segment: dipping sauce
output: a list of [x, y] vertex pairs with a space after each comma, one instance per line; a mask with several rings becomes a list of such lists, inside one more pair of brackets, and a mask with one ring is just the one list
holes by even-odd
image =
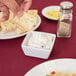
[[47, 12], [46, 15], [50, 18], [58, 18], [59, 11], [57, 10], [51, 10]]
[[[59, 10], [49, 10], [51, 11], [47, 11], [46, 14], [49, 18], [59, 19], [58, 18], [59, 14]], [[62, 18], [62, 17], [61, 16], [61, 18]]]
[[28, 46], [39, 48], [48, 49], [50, 49], [51, 46], [53, 41], [53, 37], [49, 35], [42, 33], [36, 33], [32, 34], [32, 35], [28, 40]]

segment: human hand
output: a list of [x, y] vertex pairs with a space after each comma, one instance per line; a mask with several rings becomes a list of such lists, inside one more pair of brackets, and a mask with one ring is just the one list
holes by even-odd
[[0, 20], [0, 21], [4, 21], [8, 19], [9, 17], [9, 9], [15, 14], [13, 15], [17, 15], [17, 14], [20, 10], [20, 8], [16, 1], [14, 0], [0, 0], [0, 12], [3, 12], [3, 16]]
[[32, 0], [16, 0], [20, 7], [20, 11], [21, 10], [18, 14], [18, 15], [22, 13], [22, 11], [25, 12], [30, 8], [32, 4]]
[[[3, 12], [3, 16], [0, 20], [0, 21], [4, 21], [8, 19], [9, 17], [9, 9], [13, 12], [14, 16], [19, 15], [23, 12], [21, 11], [27, 11], [30, 7], [32, 3], [32, 0], [0, 0], [0, 12]], [[18, 3], [19, 3], [19, 4], [18, 5]]]

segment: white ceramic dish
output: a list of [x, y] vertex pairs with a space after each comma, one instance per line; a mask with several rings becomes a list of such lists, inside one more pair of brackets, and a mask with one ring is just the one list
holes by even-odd
[[[24, 53], [25, 55], [39, 58], [48, 59], [48, 57], [49, 57], [51, 52], [54, 45], [55, 40], [56, 36], [55, 34], [47, 33], [42, 32], [32, 31], [33, 32], [29, 32], [24, 39], [22, 45], [21, 45]], [[40, 33], [41, 34], [50, 35], [48, 36], [52, 38], [52, 44], [49, 40], [50, 46], [50, 48], [49, 49], [45, 49], [40, 47], [41, 48], [36, 47], [28, 46], [28, 42], [29, 38], [33, 35], [31, 34], [36, 34], [36, 35]]]
[[58, 20], [58, 18], [50, 18], [45, 14], [49, 11], [56, 10], [60, 10], [60, 7], [58, 6], [49, 6], [44, 8], [43, 7], [42, 14], [43, 16], [49, 19], [54, 20]]
[[65, 72], [72, 73], [76, 72], [76, 59], [55, 59], [57, 60], [48, 61], [41, 64], [35, 67], [25, 74], [24, 76], [46, 76], [46, 74], [51, 72], [54, 71]]
[[[0, 32], [0, 39], [11, 39], [20, 37], [25, 35], [29, 32], [21, 33], [23, 34], [18, 34], [14, 31], [12, 32], [10, 32], [6, 34], [2, 34], [4, 33]], [[30, 31], [35, 30], [40, 26], [41, 20], [40, 16], [38, 15], [37, 25]]]

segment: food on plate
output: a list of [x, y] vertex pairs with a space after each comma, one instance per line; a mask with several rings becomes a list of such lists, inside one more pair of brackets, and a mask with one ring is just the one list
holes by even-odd
[[[49, 18], [53, 18], [58, 19], [59, 11], [60, 10], [50, 10], [46, 12], [46, 14]], [[62, 18], [62, 17], [61, 16], [61, 18]]]
[[[30, 30], [34, 28], [37, 23], [37, 17], [38, 19], [37, 14], [38, 11], [36, 10], [29, 10], [26, 12], [24, 12], [23, 16], [19, 17], [15, 16], [17, 17], [13, 18], [13, 14], [10, 10], [10, 13], [9, 20], [8, 20], [4, 22], [0, 22], [0, 31], [4, 33], [6, 33], [14, 31], [18, 34], [19, 34], [30, 31]], [[0, 13], [0, 17], [2, 17], [2, 13]]]
[[27, 13], [32, 15], [36, 16], [38, 12], [37, 10], [28, 10]]
[[1, 25], [1, 31], [4, 33], [10, 32], [14, 30], [16, 30], [17, 26], [18, 25], [13, 22], [14, 21], [8, 20], [10, 21], [2, 22]]
[[53, 71], [45, 75], [48, 76], [55, 76], [57, 74], [55, 73], [57, 72]]
[[[33, 15], [33, 10], [32, 11], [30, 11], [30, 13], [27, 12], [27, 13], [25, 12], [23, 16], [19, 18], [18, 17], [15, 17], [14, 21], [16, 22], [17, 24], [19, 24], [20, 26], [19, 25], [16, 31], [17, 31], [17, 33], [23, 33], [25, 31], [25, 32], [30, 31], [34, 27], [34, 25], [36, 25], [37, 22], [37, 10], [35, 14], [35, 10], [34, 10], [34, 15]], [[30, 13], [32, 13], [31, 15]], [[22, 28], [23, 28], [23, 31]], [[20, 28], [21, 28], [21, 29]], [[19, 30], [20, 30], [20, 31]], [[21, 30], [22, 30], [22, 31]]]
[[72, 73], [62, 72], [57, 72], [53, 71], [48, 74], [45, 75], [47, 76], [76, 76], [76, 73]]
[[76, 76], [76, 72], [72, 74], [72, 76]]

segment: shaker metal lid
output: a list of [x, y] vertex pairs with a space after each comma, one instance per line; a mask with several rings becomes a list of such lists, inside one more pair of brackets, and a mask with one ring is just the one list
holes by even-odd
[[63, 1], [65, 2], [61, 2], [60, 4], [63, 9], [69, 9], [73, 7], [73, 3], [68, 1]]

